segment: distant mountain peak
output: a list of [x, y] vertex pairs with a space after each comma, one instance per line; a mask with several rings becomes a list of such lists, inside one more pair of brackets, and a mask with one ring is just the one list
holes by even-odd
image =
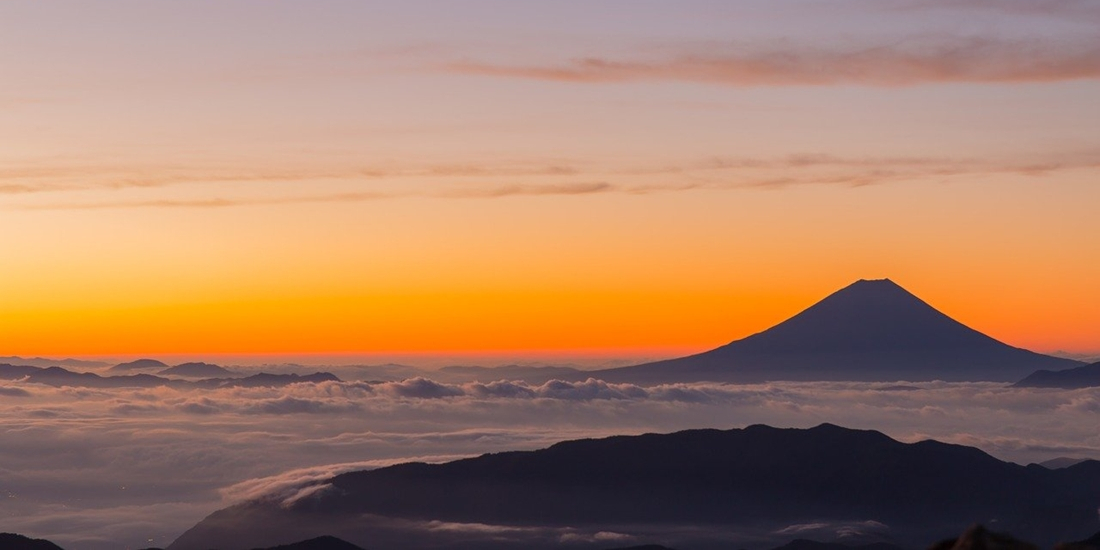
[[926, 307], [934, 309], [914, 294], [890, 279], [860, 279], [833, 293], [817, 303], [816, 305], [830, 301], [836, 301], [842, 299], [851, 299], [859, 297], [865, 297], [886, 300], [892, 299], [899, 300], [899, 304], [911, 304], [918, 303]]
[[1039, 368], [1058, 369], [1079, 366], [1079, 362], [1042, 355], [1010, 346], [952, 319], [889, 278], [858, 280], [833, 293], [778, 325], [715, 349], [687, 357], [634, 366], [586, 373], [606, 380], [640, 383], [661, 383], [708, 380], [713, 381], [755, 382], [774, 380], [947, 380], [951, 381], [970, 380], [1010, 381], [1018, 379]]
[[164, 376], [203, 377], [232, 376], [234, 372], [217, 365], [203, 362], [188, 362], [161, 370], [156, 374]]
[[51, 542], [41, 539], [34, 539], [21, 535], [10, 533], [0, 533], [0, 547], [9, 550], [63, 550]]
[[363, 550], [362, 548], [341, 539], [331, 536], [326, 535], [295, 543], [282, 545], [269, 548], [265, 550]]
[[1100, 386], [1100, 362], [1057, 371], [1042, 369], [1028, 375], [1014, 385], [1018, 387], [1036, 387], [1070, 389], [1076, 389]]
[[745, 347], [797, 350], [803, 353], [833, 352], [839, 350], [918, 349], [979, 345], [996, 343], [993, 339], [969, 328], [939, 311], [899, 285], [888, 279], [859, 280], [833, 293], [791, 318], [765, 331], [742, 340]]
[[902, 288], [889, 278], [873, 279], [862, 279], [862, 278], [853, 283], [853, 285], [861, 284], [864, 285], [870, 284], [887, 285], [891, 285], [900, 288]]
[[118, 364], [110, 368], [107, 372], [112, 373], [121, 373], [139, 370], [165, 369], [168, 365], [158, 360], [146, 358]]
[[892, 299], [897, 300], [901, 303], [918, 303], [930, 308], [932, 307], [908, 290], [892, 280], [887, 278], [881, 279], [860, 279], [837, 291], [826, 298], [839, 297], [849, 298], [853, 296], [871, 296], [885, 300]]

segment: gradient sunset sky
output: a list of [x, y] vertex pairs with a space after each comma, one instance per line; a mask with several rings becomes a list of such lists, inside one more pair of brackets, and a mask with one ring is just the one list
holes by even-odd
[[857, 279], [889, 277], [949, 315], [1010, 344], [1042, 351], [1100, 352], [1100, 2], [984, 0], [497, 2], [219, 2], [3, 2], [0, 6], [0, 355], [310, 354], [451, 353], [657, 355], [701, 351], [766, 328]]

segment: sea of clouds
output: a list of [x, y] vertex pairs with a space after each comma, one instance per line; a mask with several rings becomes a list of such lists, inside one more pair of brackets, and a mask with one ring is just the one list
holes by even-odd
[[565, 439], [698, 428], [734, 428], [759, 423], [785, 427], [807, 427], [826, 422], [854, 428], [875, 429], [907, 442], [929, 438], [976, 446], [997, 457], [1025, 464], [1062, 456], [1100, 458], [1100, 388], [1073, 390], [1014, 388], [999, 383], [922, 383], [794, 382], [741, 385], [708, 383], [641, 386], [600, 381], [528, 383], [517, 381], [444, 383], [425, 376], [400, 381], [303, 383], [280, 388], [227, 388], [210, 390], [57, 388], [14, 381], [0, 382], [0, 529], [51, 539], [70, 550], [99, 550], [164, 546], [208, 514], [231, 503], [268, 494], [292, 500], [333, 474], [410, 460], [441, 461], [488, 452], [540, 448]]

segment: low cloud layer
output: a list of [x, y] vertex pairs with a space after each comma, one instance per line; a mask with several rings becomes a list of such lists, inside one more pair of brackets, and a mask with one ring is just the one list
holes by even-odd
[[[213, 390], [60, 388], [6, 381], [0, 396], [0, 495], [5, 495], [6, 529], [57, 540], [72, 550], [104, 550], [126, 544], [134, 546], [163, 545], [212, 511], [233, 502], [263, 497], [292, 501], [323, 489], [323, 481], [336, 473], [412, 460], [436, 461], [497, 451], [541, 448], [565, 439], [698, 428], [733, 428], [757, 423], [802, 428], [825, 422], [880, 430], [905, 442], [931, 438], [978, 447], [998, 457], [1025, 463], [1063, 456], [1100, 458], [1100, 438], [1094, 429], [1100, 417], [1100, 389], [1056, 390], [1013, 388], [993, 383], [867, 383], [673, 384], [648, 387], [599, 381], [532, 383], [508, 381], [454, 383], [419, 377], [400, 381], [372, 383], [359, 381], [294, 384], [283, 388], [224, 388]], [[558, 533], [553, 536], [592, 537], [597, 533]], [[829, 526], [833, 531], [854, 526]]]
[[268, 477], [247, 480], [219, 490], [220, 494], [227, 504], [260, 499], [272, 499], [288, 505], [303, 497], [313, 493], [316, 489], [325, 487], [322, 482], [337, 475], [348, 472], [374, 469], [399, 463], [412, 461], [419, 462], [436, 463], [465, 458], [473, 455], [444, 455], [440, 456], [406, 457], [398, 459], [387, 459], [323, 465], [292, 470]]
[[889, 526], [877, 521], [865, 520], [867, 521], [843, 522], [821, 522], [797, 524], [791, 525], [775, 531], [776, 534], [796, 538], [826, 539], [824, 540], [865, 537], [888, 534]]

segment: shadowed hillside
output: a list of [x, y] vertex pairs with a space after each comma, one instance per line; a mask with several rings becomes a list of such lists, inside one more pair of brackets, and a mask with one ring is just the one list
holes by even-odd
[[7, 550], [62, 550], [61, 548], [49, 541], [38, 539], [32, 539], [21, 535], [9, 533], [0, 533], [0, 549]]
[[1090, 461], [1060, 470], [1002, 462], [974, 448], [928, 441], [906, 445], [875, 431], [852, 430], [826, 424], [806, 430], [753, 426], [737, 430], [695, 430], [674, 433], [563, 442], [540, 451], [499, 453], [442, 464], [407, 464], [339, 475], [291, 500], [250, 502], [217, 512], [180, 537], [169, 550], [245, 549], [329, 533], [376, 550], [435, 548], [445, 543], [456, 548], [544, 548], [565, 536], [580, 538], [584, 533], [617, 532], [645, 540], [660, 532], [671, 547], [726, 548], [731, 539], [772, 540], [787, 526], [814, 524], [840, 532], [890, 537], [899, 543], [919, 545], [957, 533], [976, 522], [996, 520], [999, 527], [1044, 544], [1083, 538], [1100, 528], [1095, 511], [1100, 503], [1100, 462]]
[[1041, 370], [1034, 372], [1014, 385], [1019, 387], [1074, 389], [1100, 386], [1100, 362], [1059, 371]]

